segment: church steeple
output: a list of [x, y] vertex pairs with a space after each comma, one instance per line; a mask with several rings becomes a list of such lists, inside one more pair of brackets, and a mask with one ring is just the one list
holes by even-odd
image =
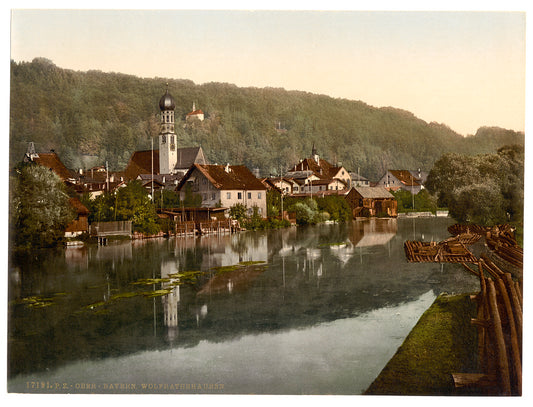
[[161, 111], [160, 133], [159, 136], [159, 163], [160, 167], [159, 172], [161, 174], [168, 174], [172, 173], [177, 162], [175, 126], [174, 117], [175, 102], [172, 96], [169, 94], [168, 85], [165, 93], [161, 98], [159, 102], [159, 107]]
[[312, 157], [319, 166], [319, 156], [315, 147], [315, 145], [313, 142], [312, 151]]

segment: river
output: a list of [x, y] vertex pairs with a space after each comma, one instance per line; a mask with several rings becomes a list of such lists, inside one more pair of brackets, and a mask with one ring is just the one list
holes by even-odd
[[197, 238], [158, 239], [54, 250], [44, 250], [11, 260], [9, 270], [8, 391], [24, 393], [162, 393], [243, 394], [361, 394], [377, 376], [424, 312], [440, 292], [457, 293], [478, 291], [478, 281], [456, 264], [411, 264], [406, 261], [402, 244], [406, 240], [440, 241], [450, 236], [446, 229], [453, 222], [447, 218], [357, 220], [345, 225], [322, 225]]

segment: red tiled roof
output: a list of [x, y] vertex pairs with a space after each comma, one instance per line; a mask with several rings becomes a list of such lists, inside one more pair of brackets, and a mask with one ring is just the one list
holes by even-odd
[[191, 112], [186, 115], [189, 116], [196, 115], [203, 114], [205, 113], [200, 109], [197, 109], [197, 110]]
[[33, 159], [34, 162], [44, 167], [48, 168], [54, 172], [64, 181], [69, 178], [73, 178], [74, 174], [62, 163], [58, 156], [54, 151], [50, 153], [40, 153], [35, 157]]
[[[132, 155], [124, 172], [124, 177], [129, 180], [136, 179], [141, 174], [152, 174], [152, 150], [146, 150], [144, 151], [135, 151]], [[177, 157], [176, 168], [181, 169], [188, 169], [195, 163], [204, 164], [208, 163], [201, 147], [186, 147], [177, 149]], [[160, 174], [159, 150], [153, 150], [153, 174]]]
[[[135, 179], [141, 174], [152, 173], [152, 150], [145, 150], [143, 151], [135, 151], [132, 155], [124, 172], [125, 179], [131, 180]], [[153, 170], [154, 174], [159, 174], [159, 150], [153, 150]]]
[[408, 170], [389, 170], [390, 173], [406, 186], [418, 186], [420, 185], [417, 181]]
[[179, 190], [184, 184], [195, 169], [201, 172], [211, 183], [214, 187], [220, 190], [266, 190], [267, 188], [259, 179], [255, 177], [251, 171], [245, 166], [240, 165], [234, 166], [229, 166], [229, 171], [226, 171], [227, 166], [221, 165], [208, 165], [194, 164], [181, 181], [177, 188]]
[[320, 158], [318, 163], [312, 158], [306, 158], [299, 163], [293, 166], [288, 172], [304, 171], [308, 170], [313, 171], [314, 174], [320, 178], [325, 179], [330, 179], [337, 174], [341, 167], [336, 167], [331, 164], [327, 161], [321, 158]]
[[69, 201], [70, 205], [76, 210], [78, 215], [87, 215], [89, 214], [89, 210], [83, 205], [79, 199], [74, 197], [75, 198], [70, 198]]

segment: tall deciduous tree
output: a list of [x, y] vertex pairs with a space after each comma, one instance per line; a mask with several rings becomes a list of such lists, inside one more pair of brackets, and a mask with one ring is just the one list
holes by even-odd
[[428, 176], [426, 184], [427, 189], [439, 197], [439, 205], [448, 207], [452, 216], [458, 221], [478, 223], [484, 225], [492, 225], [510, 221], [523, 223], [524, 169], [524, 151], [522, 146], [513, 145], [500, 148], [496, 154], [487, 154], [472, 156], [457, 154], [446, 154], [437, 161]]
[[132, 221], [133, 228], [137, 231], [148, 234], [154, 234], [160, 231], [160, 227], [155, 207], [147, 193], [139, 181], [135, 180], [127, 184], [127, 186], [120, 188], [113, 193], [107, 193], [97, 196], [93, 201], [86, 197], [81, 201], [91, 210], [89, 221]]
[[68, 224], [75, 218], [75, 212], [69, 203], [69, 199], [64, 185], [60, 178], [53, 172], [46, 168], [33, 164], [24, 164], [17, 167], [11, 180], [12, 184], [10, 191], [11, 195], [10, 203], [12, 236], [15, 246], [24, 248], [53, 246], [60, 241]]

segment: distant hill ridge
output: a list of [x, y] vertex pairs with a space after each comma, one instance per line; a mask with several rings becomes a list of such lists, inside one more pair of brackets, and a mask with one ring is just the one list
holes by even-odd
[[[372, 180], [376, 180], [389, 168], [430, 170], [436, 159], [446, 152], [477, 154], [494, 152], [503, 145], [524, 143], [524, 133], [499, 128], [481, 127], [474, 136], [463, 137], [443, 124], [425, 122], [407, 111], [390, 107], [376, 108], [361, 102], [298, 91], [289, 91], [278, 88], [243, 88], [227, 83], [209, 83], [198, 85], [189, 80], [162, 78], [141, 78], [130, 75], [95, 71], [79, 72], [60, 68], [45, 58], [36, 58], [31, 62], [11, 63], [10, 160], [11, 167], [21, 160], [29, 142], [33, 141], [38, 152], [54, 149], [69, 169], [87, 168], [107, 162], [112, 170], [124, 169], [133, 151], [151, 149], [151, 140], [159, 131], [158, 102], [168, 83], [169, 91], [175, 99], [178, 147], [202, 146], [210, 163], [244, 165], [252, 169], [258, 168], [262, 175], [277, 174], [285, 171], [301, 159], [309, 157], [314, 143], [319, 155], [333, 164], [339, 164]], [[205, 113], [205, 121], [184, 121], [194, 105]], [[157, 149], [157, 137], [153, 143]]]

